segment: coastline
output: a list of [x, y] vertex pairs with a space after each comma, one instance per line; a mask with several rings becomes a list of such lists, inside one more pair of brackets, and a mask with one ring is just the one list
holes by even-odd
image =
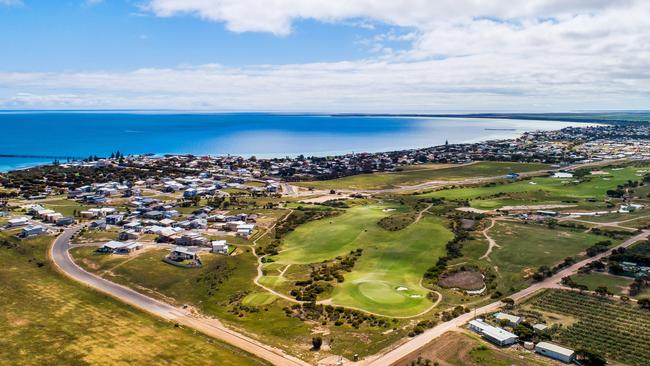
[[[337, 131], [337, 124], [330, 128], [323, 124], [322, 131], [312, 132], [301, 130], [293, 125], [306, 118], [332, 118], [332, 115], [316, 114], [300, 115], [289, 115], [300, 120], [289, 122], [283, 131], [276, 129], [262, 130], [257, 126], [252, 126], [249, 132], [245, 128], [232, 136], [235, 141], [229, 142], [233, 148], [229, 150], [227, 145], [210, 142], [192, 145], [195, 141], [187, 140], [187, 145], [165, 151], [130, 151], [125, 149], [126, 154], [137, 155], [152, 154], [156, 156], [171, 155], [186, 155], [218, 157], [232, 155], [247, 158], [254, 156], [265, 159], [296, 157], [300, 155], [321, 157], [346, 155], [352, 153], [372, 153], [413, 150], [439, 146], [449, 137], [449, 143], [453, 144], [474, 143], [495, 140], [505, 140], [518, 138], [524, 133], [540, 130], [551, 131], [571, 126], [587, 127], [601, 125], [589, 122], [572, 122], [541, 120], [509, 121], [493, 118], [477, 118], [461, 116], [445, 117], [406, 115], [393, 115], [386, 117], [379, 115], [360, 115], [357, 119], [376, 119], [387, 118], [395, 131], [384, 131], [385, 126], [372, 123], [360, 123], [361, 127], [357, 130]], [[16, 157], [0, 157], [0, 172], [29, 169], [37, 166], [50, 165], [52, 161], [41, 159], [30, 161]], [[91, 155], [106, 156], [107, 152], [98, 150], [83, 153], [72, 151], [59, 151], [56, 155], [86, 156]], [[270, 116], [269, 122], [281, 114], [246, 114], [228, 113], [220, 115], [236, 119], [242, 116]], [[264, 141], [277, 146], [267, 147], [267, 152], [249, 149], [260, 149], [255, 141]], [[121, 131], [127, 134], [121, 139], [132, 140], [133, 129]], [[52, 112], [40, 112], [32, 113], [24, 112], [19, 115], [46, 115]], [[349, 148], [359, 145], [360, 141], [373, 147]], [[295, 145], [295, 141], [300, 141], [304, 148], [300, 150]], [[332, 141], [327, 145], [317, 145], [324, 140]], [[213, 152], [214, 146], [218, 146], [223, 151]], [[287, 146], [295, 150], [280, 151]], [[94, 112], [98, 117], [106, 112]], [[401, 124], [402, 119], [410, 121]], [[73, 113], [83, 115], [83, 111]], [[558, 124], [554, 126], [548, 126], [552, 123]], [[264, 117], [256, 119], [264, 121]], [[158, 147], [166, 145], [158, 143]], [[228, 136], [220, 137], [227, 140]], [[122, 112], [128, 116], [129, 112]], [[138, 125], [132, 127], [137, 130]]]

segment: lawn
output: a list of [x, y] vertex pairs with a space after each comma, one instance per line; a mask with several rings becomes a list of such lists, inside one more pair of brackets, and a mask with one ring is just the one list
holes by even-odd
[[51, 209], [65, 216], [73, 216], [74, 212], [80, 212], [96, 206], [85, 205], [75, 201], [66, 199], [59, 200], [55, 200], [44, 202], [44, 208]]
[[[547, 177], [540, 177], [508, 183], [507, 182], [488, 184], [478, 187], [469, 187], [440, 190], [423, 194], [417, 197], [427, 198], [434, 197], [452, 200], [469, 200], [472, 207], [480, 209], [496, 209], [506, 206], [552, 204], [571, 204], [576, 205], [580, 208], [586, 208], [602, 206], [607, 190], [612, 189], [630, 180], [638, 180], [637, 171], [639, 167], [627, 167], [623, 169], [607, 169], [608, 175], [589, 175], [578, 183], [573, 177], [567, 179]], [[589, 198], [594, 198], [601, 203], [590, 203], [585, 200]]]
[[4, 264], [0, 270], [0, 365], [153, 365], [206, 364], [219, 365], [262, 365], [266, 364], [241, 350], [181, 327], [177, 328], [172, 324], [130, 307], [72, 281], [57, 272], [46, 256], [51, 237], [43, 237], [18, 242], [3, 235], [1, 239], [7, 239], [11, 243], [18, 243], [17, 247], [0, 246], [0, 259]]
[[299, 227], [285, 238], [280, 255], [276, 257], [276, 262], [283, 264], [296, 264], [315, 263], [334, 258], [359, 248], [363, 248], [363, 253], [351, 273], [346, 273], [344, 283], [336, 285], [332, 298], [334, 304], [356, 308], [388, 316], [404, 316], [415, 315], [431, 306], [430, 300], [426, 299], [427, 290], [420, 286], [420, 281], [425, 270], [436, 262], [437, 258], [445, 254], [445, 245], [454, 235], [446, 228], [444, 219], [425, 215], [421, 221], [398, 231], [387, 231], [376, 224], [381, 218], [396, 213], [383, 211], [390, 206], [376, 205], [368, 205], [349, 208], [345, 214], [332, 218], [310, 222]]
[[399, 172], [364, 174], [352, 176], [331, 180], [296, 183], [296, 185], [310, 188], [321, 189], [385, 189], [418, 184], [435, 180], [452, 181], [478, 177], [500, 176], [513, 172], [529, 172], [549, 169], [550, 165], [531, 163], [491, 162], [479, 162], [474, 164], [459, 166], [444, 164], [432, 164], [408, 167]]
[[541, 225], [510, 222], [497, 222], [489, 232], [489, 234], [501, 248], [494, 248], [489, 257], [494, 265], [498, 268], [498, 272], [504, 284], [510, 283], [515, 288], [525, 287], [527, 277], [533, 273], [541, 266], [553, 267], [561, 262], [567, 257], [573, 257], [579, 254], [595, 243], [607, 239], [604, 237], [578, 231], [551, 229]]
[[576, 275], [571, 277], [575, 283], [587, 286], [588, 289], [592, 291], [601, 286], [605, 286], [610, 291], [616, 295], [626, 295], [630, 284], [633, 282], [633, 279], [628, 277], [616, 276], [604, 273], [591, 273], [589, 274], [584, 274]]

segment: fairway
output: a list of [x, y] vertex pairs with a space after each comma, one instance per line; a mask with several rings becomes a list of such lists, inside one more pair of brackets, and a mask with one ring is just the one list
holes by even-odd
[[473, 164], [457, 166], [445, 164], [431, 164], [420, 166], [407, 167], [402, 172], [363, 174], [330, 180], [296, 183], [296, 185], [310, 188], [321, 189], [386, 189], [419, 184], [430, 181], [452, 181], [478, 177], [500, 176], [513, 172], [521, 173], [549, 169], [550, 165], [531, 163], [491, 162], [479, 162]]
[[311, 222], [299, 227], [285, 238], [283, 250], [275, 260], [282, 264], [315, 263], [334, 258], [359, 248], [364, 250], [351, 273], [346, 273], [344, 282], [336, 285], [332, 297], [333, 304], [342, 305], [388, 316], [412, 316], [429, 308], [433, 304], [426, 297], [428, 291], [420, 286], [420, 281], [425, 270], [436, 262], [437, 258], [445, 254], [444, 244], [454, 236], [446, 227], [444, 219], [425, 215], [420, 222], [413, 224], [402, 230], [392, 232], [383, 229], [377, 225], [377, 221], [390, 213], [383, 211], [389, 206], [371, 205], [351, 208], [344, 214], [337, 217]]
[[582, 207], [596, 206], [596, 203], [587, 203], [586, 198], [595, 198], [601, 201], [605, 198], [606, 191], [630, 180], [638, 180], [637, 171], [641, 168], [635, 167], [629, 167], [617, 170], [607, 169], [608, 175], [588, 175], [585, 180], [578, 183], [573, 177], [568, 179], [545, 177], [540, 177], [508, 183], [479, 187], [471, 187], [442, 190], [426, 193], [419, 196], [425, 198], [437, 197], [452, 200], [470, 200], [471, 207], [486, 210], [496, 209], [506, 206], [552, 204], [564, 204], [571, 202]]
[[531, 224], [525, 224], [510, 222], [497, 222], [489, 232], [490, 236], [502, 247], [494, 249], [489, 257], [498, 270], [499, 274], [506, 280], [511, 280], [514, 286], [521, 286], [525, 280], [541, 266], [553, 267], [561, 262], [567, 257], [576, 256], [594, 244], [605, 239], [604, 237], [582, 232], [556, 229], [549, 229], [544, 226]]

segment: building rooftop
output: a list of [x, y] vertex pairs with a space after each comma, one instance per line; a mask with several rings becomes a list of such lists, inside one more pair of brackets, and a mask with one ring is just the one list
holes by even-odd
[[486, 323], [479, 319], [469, 321], [469, 324], [479, 329], [480, 329], [481, 333], [500, 342], [502, 342], [512, 338], [517, 338], [517, 335], [516, 335], [501, 328], [495, 327], [491, 325]]
[[512, 323], [518, 323], [521, 319], [521, 317], [505, 313], [501, 312], [499, 312], [494, 314], [494, 317], [499, 320], [507, 320]]
[[539, 348], [551, 351], [561, 355], [569, 357], [576, 353], [572, 350], [552, 343], [546, 342], [539, 342], [536, 346], [536, 348]]

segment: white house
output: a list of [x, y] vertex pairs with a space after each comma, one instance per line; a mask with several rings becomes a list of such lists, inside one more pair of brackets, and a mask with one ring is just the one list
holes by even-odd
[[228, 254], [228, 250], [229, 248], [227, 243], [226, 240], [219, 240], [215, 241], [212, 241], [212, 252], [215, 253], [227, 255]]
[[489, 341], [497, 345], [502, 346], [507, 346], [516, 343], [518, 339], [518, 336], [503, 329], [486, 323], [481, 319], [477, 319], [469, 322], [469, 328], [482, 336]]
[[21, 217], [19, 218], [17, 218], [8, 220], [8, 226], [11, 227], [15, 227], [27, 225], [29, 221], [28, 220], [27, 218]]
[[539, 342], [535, 347], [535, 352], [560, 361], [567, 363], [569, 363], [573, 361], [575, 357], [575, 351], [558, 345], [547, 342]]
[[237, 226], [237, 235], [242, 236], [248, 237], [252, 234], [255, 227], [255, 224], [242, 224]]
[[106, 243], [96, 251], [106, 253], [124, 254], [128, 254], [133, 252], [142, 248], [141, 244], [134, 242], [127, 242], [111, 241]]

